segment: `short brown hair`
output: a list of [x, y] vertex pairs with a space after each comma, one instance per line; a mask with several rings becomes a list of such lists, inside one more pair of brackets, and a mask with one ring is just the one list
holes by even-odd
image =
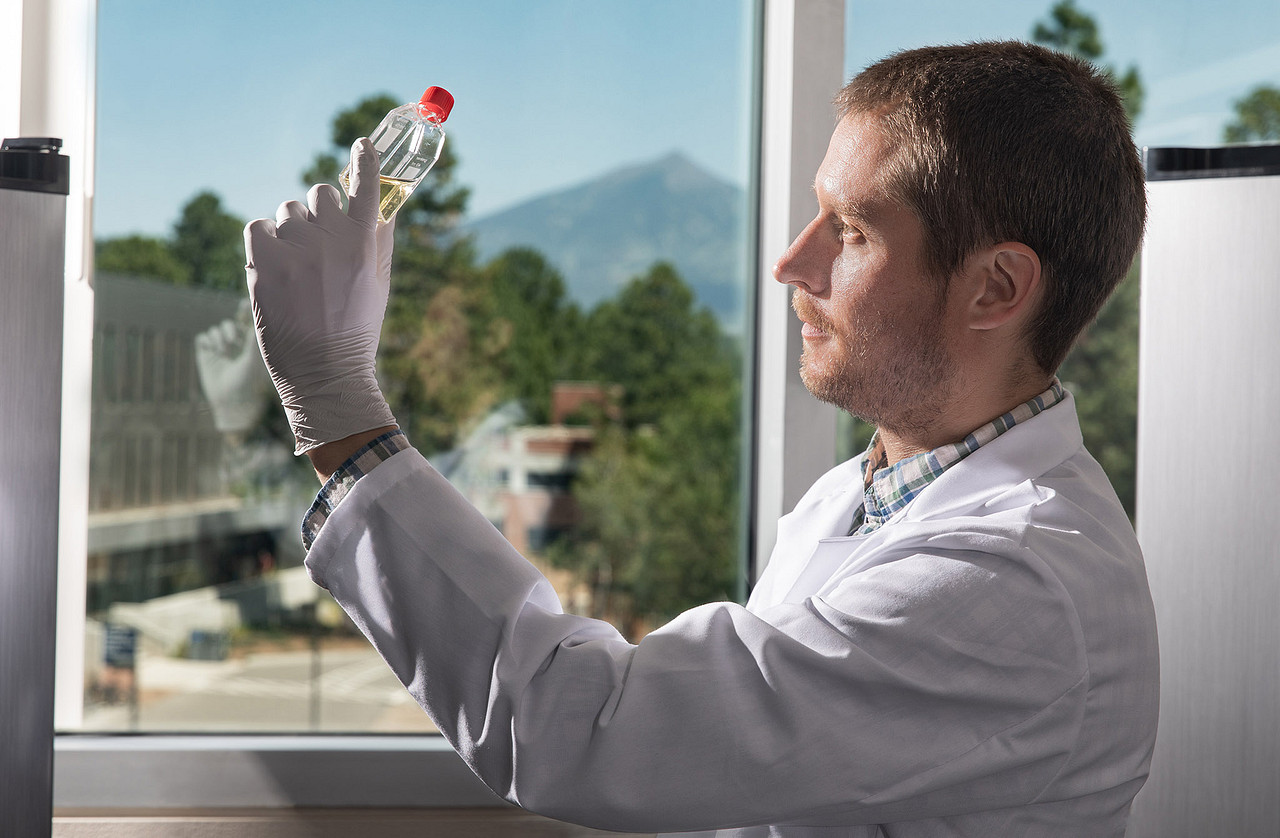
[[1109, 77], [1084, 61], [1031, 44], [1016, 42], [979, 42], [965, 45], [923, 48], [897, 53], [867, 68], [842, 89], [835, 101], [841, 117], [860, 112], [876, 117], [891, 146], [886, 183], [893, 195], [916, 213], [925, 231], [925, 263], [943, 283], [958, 271], [967, 258], [983, 246], [1014, 240], [1033, 248], [1041, 260], [1045, 289], [1042, 304], [1029, 326], [1028, 340], [1034, 360], [1047, 373], [1055, 372], [1079, 334], [1091, 322], [1130, 266], [1141, 240], [1146, 215], [1144, 174], [1122, 100]]

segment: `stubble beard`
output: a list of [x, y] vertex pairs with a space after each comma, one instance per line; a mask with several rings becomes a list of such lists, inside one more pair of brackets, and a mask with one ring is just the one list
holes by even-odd
[[795, 305], [805, 319], [822, 329], [827, 335], [821, 348], [806, 343], [801, 358], [801, 379], [812, 395], [888, 432], [906, 436], [930, 430], [936, 422], [950, 398], [956, 371], [932, 311], [925, 311], [913, 322], [891, 323], [873, 327], [862, 325], [856, 331], [838, 328], [802, 300]]

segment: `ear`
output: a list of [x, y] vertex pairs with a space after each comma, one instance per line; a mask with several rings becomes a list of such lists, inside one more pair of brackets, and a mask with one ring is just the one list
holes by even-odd
[[967, 313], [968, 326], [975, 330], [990, 330], [998, 328], [1030, 312], [1037, 297], [1041, 282], [1041, 263], [1036, 252], [1024, 244], [1016, 242], [1002, 242], [984, 249], [974, 256], [972, 265], [973, 291]]

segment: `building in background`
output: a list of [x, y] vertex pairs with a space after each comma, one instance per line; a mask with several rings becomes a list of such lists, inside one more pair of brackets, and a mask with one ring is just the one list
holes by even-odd
[[[91, 621], [133, 624], [151, 645], [172, 654], [190, 640], [191, 631], [225, 631], [247, 606], [253, 619], [270, 619], [268, 599], [245, 591], [245, 602], [261, 601], [261, 608], [231, 601], [214, 587], [255, 579], [272, 569], [301, 565], [302, 552], [297, 533], [303, 486], [284, 443], [227, 434], [218, 428], [197, 368], [196, 337], [235, 319], [244, 295], [101, 273], [96, 278], [90, 465], [87, 611]], [[99, 657], [91, 642], [88, 659]], [[189, 593], [209, 589], [204, 596]]]

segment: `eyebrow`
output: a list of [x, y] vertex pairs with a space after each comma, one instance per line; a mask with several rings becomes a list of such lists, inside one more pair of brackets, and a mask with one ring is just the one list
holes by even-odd
[[[832, 201], [832, 209], [840, 216], [854, 220], [865, 225], [874, 225], [876, 214], [874, 204], [869, 205], [865, 203], [845, 199]], [[811, 184], [810, 188], [816, 199], [818, 198], [818, 188], [816, 182]]]

